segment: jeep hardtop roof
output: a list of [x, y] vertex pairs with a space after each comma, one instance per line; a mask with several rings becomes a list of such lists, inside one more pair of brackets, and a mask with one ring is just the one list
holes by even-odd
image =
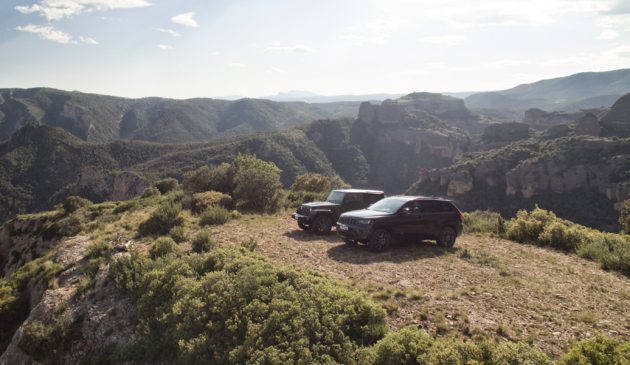
[[384, 194], [384, 192], [382, 191], [373, 190], [353, 189], [336, 189], [332, 191], [337, 191], [347, 193], [359, 193], [378, 194]]

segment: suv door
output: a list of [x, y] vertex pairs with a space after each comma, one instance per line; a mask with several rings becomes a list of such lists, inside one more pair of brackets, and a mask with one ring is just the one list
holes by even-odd
[[439, 205], [440, 202], [427, 200], [429, 201], [420, 201], [420, 209], [422, 214], [422, 218], [420, 224], [420, 235], [427, 237], [435, 237], [439, 234], [441, 213], [442, 209], [441, 205]]
[[394, 230], [399, 232], [397, 233], [403, 235], [406, 237], [415, 237], [421, 235], [421, 222], [423, 218], [423, 214], [421, 212], [420, 205], [418, 201], [411, 201], [402, 206], [400, 210], [401, 214], [396, 223], [397, 228], [394, 228]]

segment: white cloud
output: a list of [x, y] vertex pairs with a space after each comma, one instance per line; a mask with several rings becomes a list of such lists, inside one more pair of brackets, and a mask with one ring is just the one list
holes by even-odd
[[295, 53], [299, 54], [314, 53], [314, 50], [309, 47], [304, 45], [288, 46], [281, 46], [279, 42], [274, 41], [271, 46], [264, 49], [265, 52], [282, 53]]
[[380, 29], [395, 28], [402, 24], [403, 24], [409, 21], [408, 20], [403, 18], [397, 17], [393, 17], [389, 19], [390, 20], [384, 19], [378, 20], [374, 22], [366, 24], [365, 26], [369, 28], [380, 30]]
[[178, 37], [181, 36], [181, 35], [172, 30], [157, 28], [151, 28], [154, 30], [170, 34], [171, 35], [174, 37]]
[[492, 69], [502, 68], [527, 64], [531, 64], [531, 62], [527, 60], [516, 60], [504, 59], [506, 60], [501, 60], [489, 63], [484, 64], [485, 67]]
[[81, 36], [80, 38], [79, 36], [80, 41], [89, 44], [93, 44], [95, 45], [99, 43], [94, 39], [92, 38], [85, 38]]
[[521, 26], [537, 26], [556, 22], [558, 15], [570, 13], [587, 13], [594, 14], [611, 9], [614, 0], [538, 0], [524, 1], [509, 0], [492, 2], [482, 1], [470, 1], [464, 6], [455, 7], [451, 6], [444, 6], [426, 11], [430, 16], [448, 21], [451, 25], [457, 28], [474, 27]]
[[352, 35], [347, 35], [349, 36], [341, 36], [340, 39], [347, 41], [354, 42], [360, 44], [366, 43], [385, 44], [385, 40], [388, 36], [389, 35], [385, 35], [378, 37], [368, 37]]
[[231, 67], [245, 67], [248, 65], [241, 63], [232, 63], [228, 65]]
[[601, 68], [626, 68], [630, 61], [630, 45], [622, 45], [605, 52], [595, 53], [580, 53], [562, 58], [551, 59], [545, 62], [544, 65], [551, 66], [572, 66], [576, 65], [583, 66], [587, 66], [593, 69], [593, 70]]
[[213, 56], [215, 55], [218, 55], [218, 52], [213, 52], [209, 54]]
[[41, 0], [37, 3], [30, 6], [16, 6], [15, 9], [24, 14], [38, 12], [49, 20], [57, 20], [84, 12], [101, 11], [106, 11], [112, 9], [135, 8], [153, 5], [145, 0]]
[[459, 44], [461, 41], [465, 39], [463, 36], [453, 35], [450, 35], [446, 36], [434, 36], [424, 37], [418, 40], [421, 42], [436, 44], [450, 45], [450, 46]]
[[604, 40], [608, 40], [613, 39], [619, 36], [619, 33], [616, 31], [609, 29], [602, 31], [597, 38], [597, 39]]
[[172, 18], [171, 19], [172, 22], [192, 27], [199, 27], [199, 24], [194, 20], [191, 18], [197, 13], [193, 12], [189, 12], [187, 13], [181, 14], [176, 16]]
[[164, 50], [171, 49], [172, 49], [172, 46], [170, 45], [161, 45], [161, 44], [157, 46], [159, 48]]
[[15, 28], [20, 31], [33, 33], [38, 34], [40, 38], [45, 40], [49, 40], [60, 43], [77, 43], [74, 41], [72, 41], [72, 37], [71, 35], [55, 29], [51, 26], [40, 26], [29, 24], [24, 27], [19, 26]]
[[267, 73], [284, 73], [284, 71], [280, 69], [274, 68], [266, 70]]

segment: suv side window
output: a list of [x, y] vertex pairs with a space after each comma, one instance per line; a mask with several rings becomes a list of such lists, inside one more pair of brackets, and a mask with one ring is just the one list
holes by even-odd
[[366, 202], [369, 206], [370, 205], [382, 199], [383, 198], [381, 195], [375, 194], [365, 194], [364, 196], [365, 204]]
[[441, 212], [455, 212], [455, 208], [454, 207], [451, 203], [445, 202], [440, 202], [441, 210]]
[[414, 213], [419, 213], [421, 212], [420, 207], [420, 202], [416, 201], [412, 201], [405, 204], [402, 209], [405, 210], [403, 209], [409, 208], [409, 212], [413, 214]]
[[443, 210], [442, 209], [438, 203], [439, 202], [433, 201], [422, 201], [421, 204], [421, 212], [424, 213], [435, 213], [440, 212]]
[[346, 204], [353, 205], [358, 205], [362, 203], [363, 199], [363, 194], [359, 193], [347, 193], [344, 200]]

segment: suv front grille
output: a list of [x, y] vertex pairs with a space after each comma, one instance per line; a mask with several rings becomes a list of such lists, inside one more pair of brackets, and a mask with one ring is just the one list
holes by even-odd
[[357, 223], [357, 219], [345, 217], [340, 217], [338, 221], [338, 223], [340, 223], [350, 225], [356, 225]]
[[310, 213], [311, 208], [303, 205], [299, 208], [298, 209], [297, 213], [299, 214], [308, 216]]

